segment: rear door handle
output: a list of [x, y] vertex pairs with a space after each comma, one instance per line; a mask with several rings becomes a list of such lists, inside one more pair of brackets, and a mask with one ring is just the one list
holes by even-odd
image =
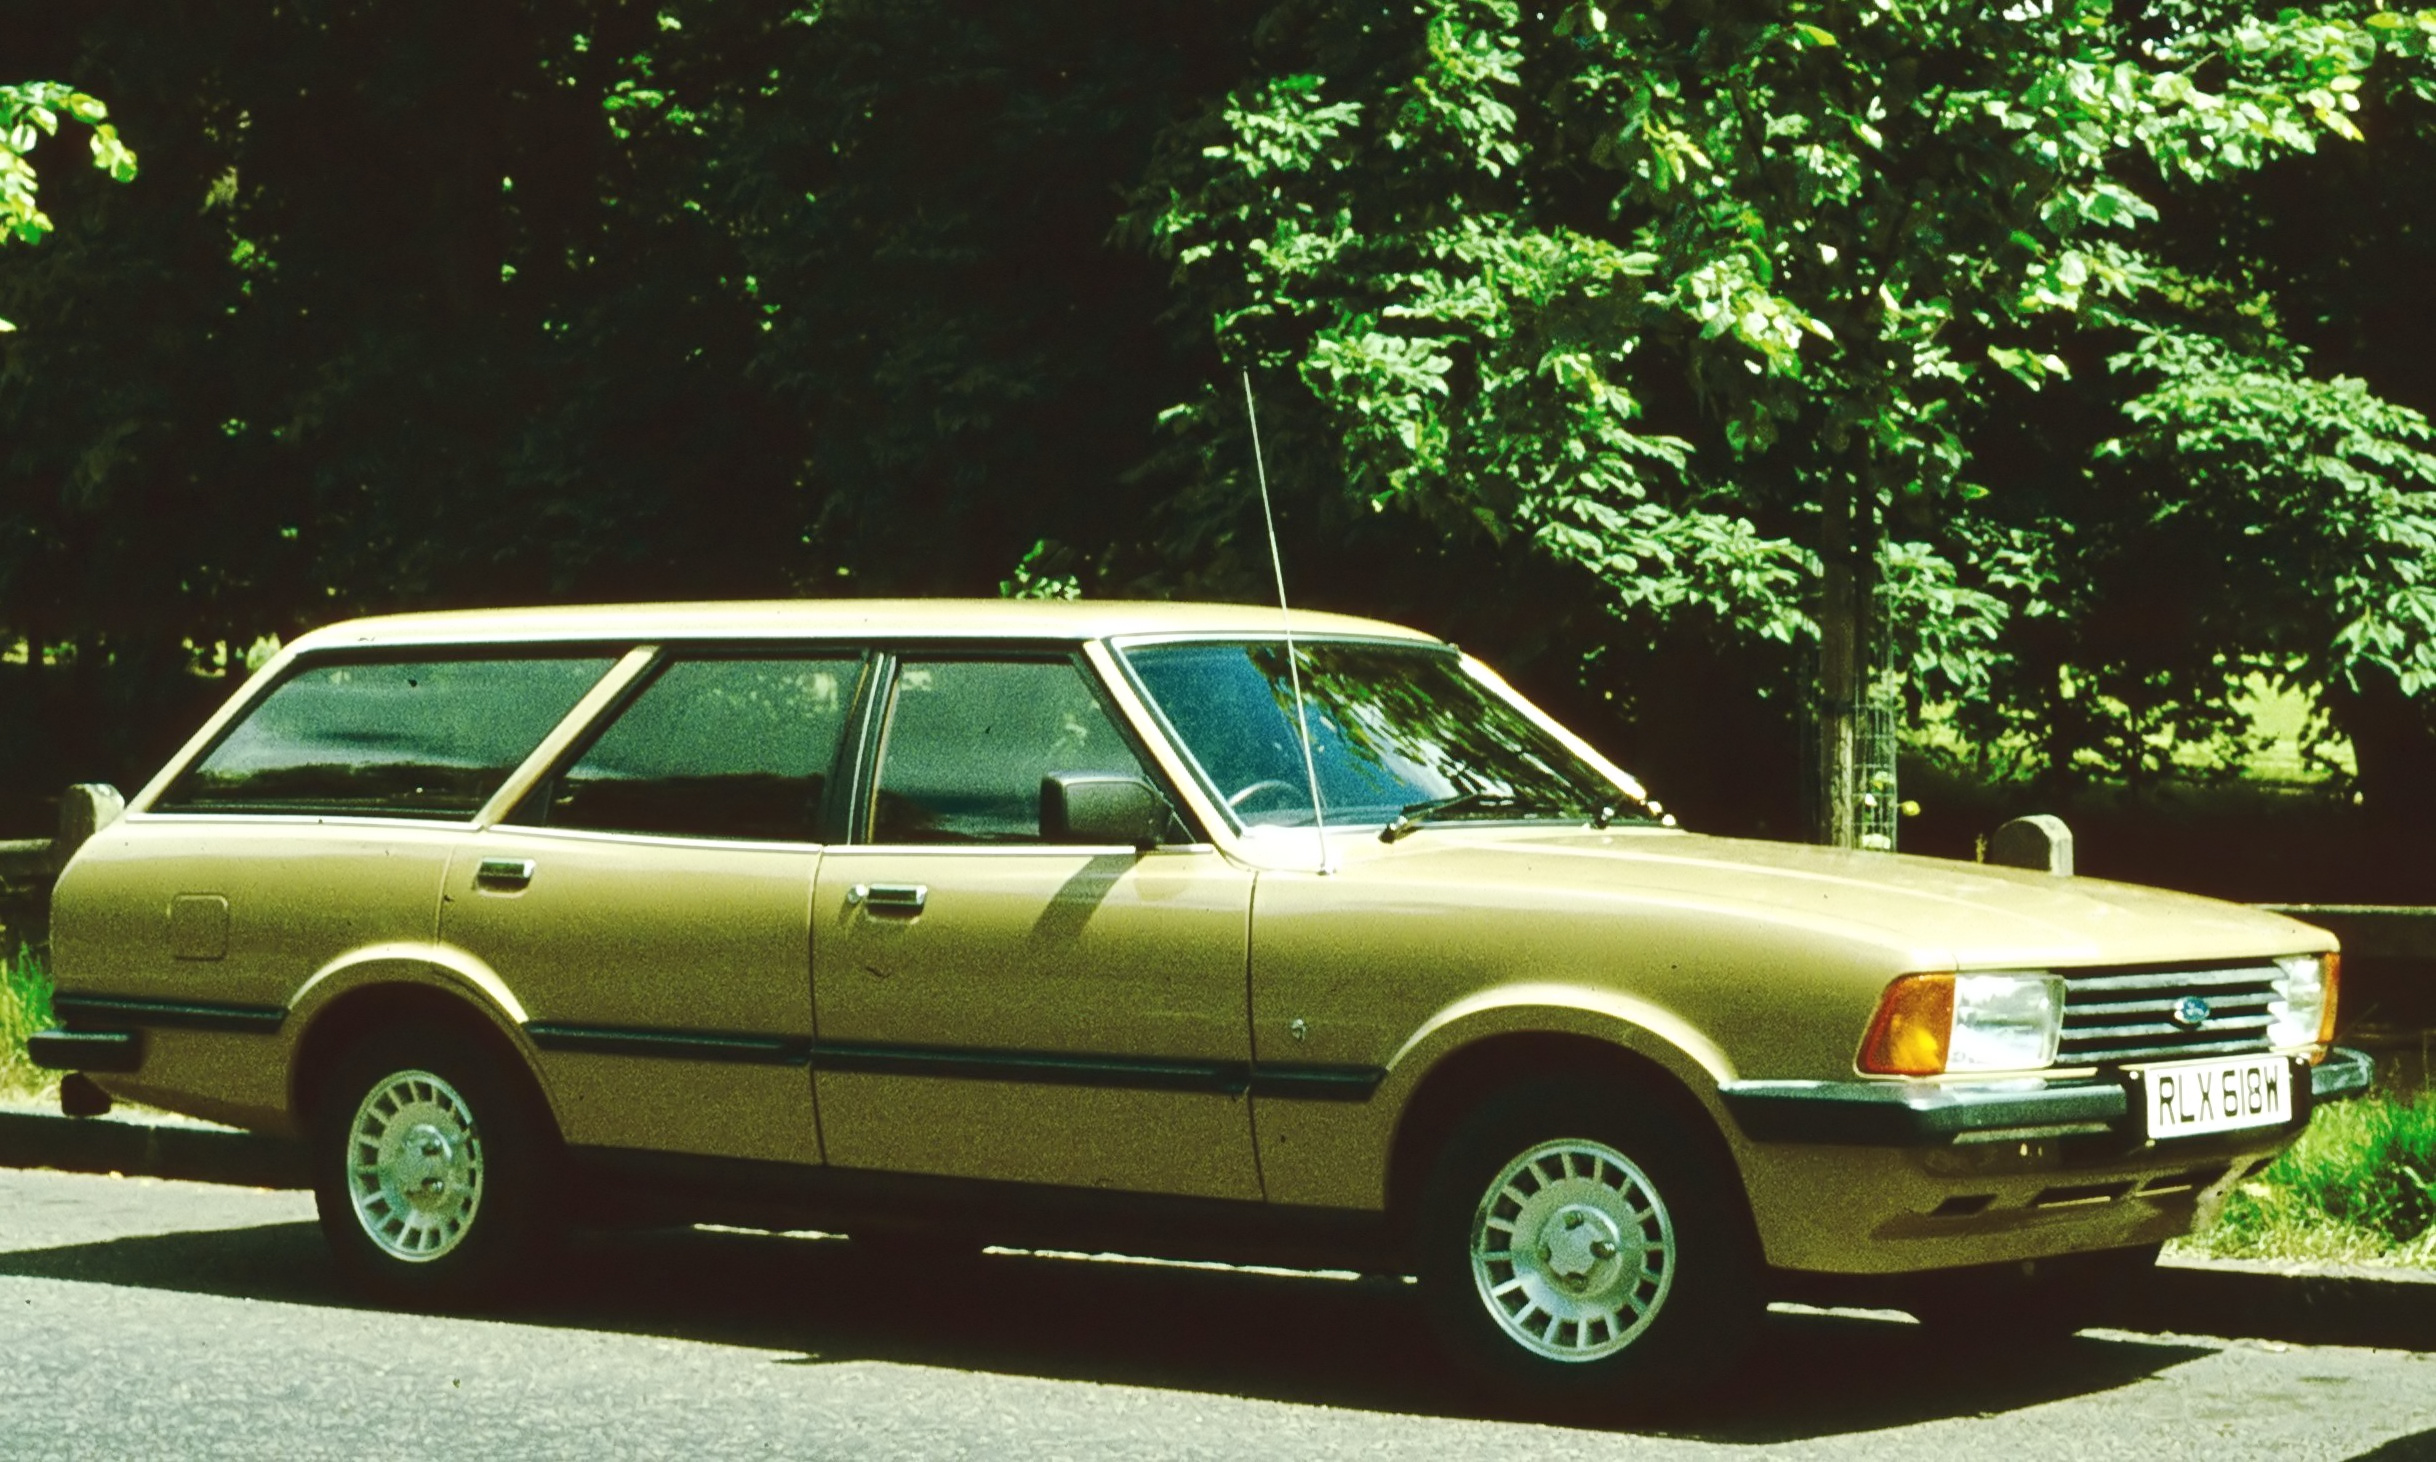
[[528, 859], [486, 858], [479, 861], [475, 875], [475, 885], [485, 888], [504, 890], [521, 890], [529, 886], [536, 870], [536, 862]]
[[848, 889], [847, 898], [848, 905], [863, 905], [873, 916], [911, 918], [919, 915], [925, 908], [928, 890], [925, 884], [855, 884]]

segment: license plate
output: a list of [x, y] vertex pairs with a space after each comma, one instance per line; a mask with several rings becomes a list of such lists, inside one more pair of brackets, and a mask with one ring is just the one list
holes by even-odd
[[2135, 1070], [2145, 1105], [2147, 1135], [2153, 1139], [2190, 1136], [2282, 1124], [2292, 1119], [2291, 1062], [2277, 1055], [2198, 1060], [2148, 1066]]

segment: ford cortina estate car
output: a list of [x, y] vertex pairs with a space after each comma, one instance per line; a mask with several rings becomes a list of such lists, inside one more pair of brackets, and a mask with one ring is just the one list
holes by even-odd
[[1770, 1294], [1808, 1274], [1902, 1279], [1915, 1308], [2000, 1329], [2038, 1324], [2075, 1281], [2144, 1263], [2289, 1142], [2316, 1103], [2365, 1086], [2366, 1059], [2332, 1046], [2337, 953], [2325, 932], [2278, 916], [2156, 890], [1944, 861], [1706, 837], [1674, 827], [1631, 777], [1448, 643], [1392, 625], [1332, 615], [1278, 613], [1224, 606], [867, 600], [424, 614], [337, 624], [288, 645], [68, 865], [54, 897], [58, 1029], [34, 1050], [118, 1096], [303, 1141], [330, 1243], [351, 1279], [398, 1303], [475, 1303], [518, 1276], [568, 1214], [812, 1224], [856, 1234], [880, 1264], [993, 1243], [1328, 1264], [1411, 1274], [1452, 1350], [1477, 1373], [1552, 1399], [1647, 1396], [1717, 1370]]

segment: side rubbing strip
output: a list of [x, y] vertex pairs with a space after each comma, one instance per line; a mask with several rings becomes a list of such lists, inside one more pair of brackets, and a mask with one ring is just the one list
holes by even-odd
[[525, 1026], [526, 1033], [541, 1050], [663, 1059], [804, 1066], [809, 1058], [809, 1042], [778, 1037], [716, 1032], [673, 1031], [635, 1028], [600, 1028], [548, 1023], [532, 1023]]
[[853, 1042], [817, 1042], [751, 1034], [531, 1023], [524, 1030], [540, 1050], [647, 1058], [813, 1066], [824, 1071], [1019, 1083], [1175, 1091], [1361, 1103], [1373, 1094], [1386, 1073], [1376, 1067], [1263, 1064], [1158, 1060], [1113, 1055]]
[[70, 1027], [102, 1024], [151, 1028], [176, 1028], [273, 1035], [283, 1023], [287, 1013], [282, 1007], [194, 1002], [172, 1002], [129, 997], [61, 994], [53, 997], [52, 1008], [58, 1019]]
[[1249, 1084], [1249, 1067], [1243, 1063], [1159, 1061], [1100, 1055], [833, 1042], [822, 1042], [812, 1048], [815, 1068], [828, 1071], [942, 1077], [977, 1080], [1241, 1094]]
[[811, 1048], [814, 1067], [829, 1071], [945, 1077], [972, 1080], [1204, 1092], [1232, 1096], [1245, 1094], [1292, 1099], [1358, 1102], [1368, 1100], [1386, 1075], [1383, 1069], [1371, 1067], [1167, 1061], [1094, 1054], [821, 1042]]
[[1263, 1064], [1253, 1067], [1250, 1088], [1254, 1095], [1317, 1101], [1362, 1102], [1370, 1098], [1387, 1075], [1383, 1068], [1363, 1066], [1298, 1065]]

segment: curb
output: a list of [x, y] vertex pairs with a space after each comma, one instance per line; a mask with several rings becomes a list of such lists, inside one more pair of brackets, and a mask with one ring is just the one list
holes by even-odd
[[0, 1110], [0, 1167], [40, 1168], [89, 1173], [106, 1173], [265, 1188], [305, 1188], [303, 1159], [293, 1143], [255, 1133], [170, 1118], [148, 1121], [106, 1117], [72, 1118], [26, 1109]]
[[2099, 1323], [2115, 1327], [2303, 1345], [2329, 1345], [2417, 1351], [2436, 1350], [2436, 1271], [2391, 1266], [2333, 1265], [2307, 1267], [2252, 1261], [2202, 1259], [2177, 1255], [2163, 1259], [2134, 1294], [2107, 1308]]

